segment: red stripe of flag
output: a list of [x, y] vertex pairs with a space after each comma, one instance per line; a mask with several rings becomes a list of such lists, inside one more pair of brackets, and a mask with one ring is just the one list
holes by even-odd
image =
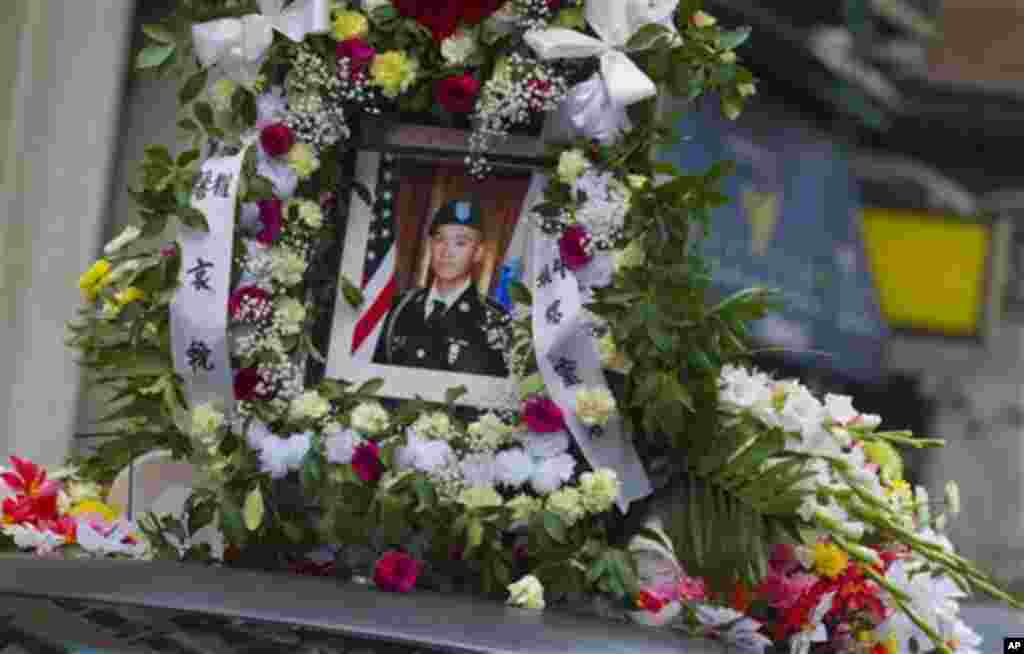
[[387, 314], [391, 307], [396, 288], [395, 274], [392, 274], [387, 282], [372, 304], [357, 322], [354, 332], [352, 353], [357, 352], [365, 340], [371, 333], [381, 319]]

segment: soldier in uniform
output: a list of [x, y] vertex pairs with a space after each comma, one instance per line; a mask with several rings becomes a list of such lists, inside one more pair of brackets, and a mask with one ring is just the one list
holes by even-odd
[[430, 231], [430, 264], [432, 283], [430, 288], [413, 289], [401, 295], [387, 317], [372, 362], [464, 373], [505, 377], [509, 374], [503, 353], [507, 349], [509, 316], [503, 307], [489, 298], [481, 296], [473, 278], [473, 267], [481, 261], [483, 254], [482, 215], [477, 205], [468, 200], [455, 200], [444, 205], [436, 212]]

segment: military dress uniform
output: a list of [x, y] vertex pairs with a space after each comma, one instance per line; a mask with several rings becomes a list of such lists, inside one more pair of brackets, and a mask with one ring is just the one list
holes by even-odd
[[489, 298], [481, 297], [475, 284], [471, 284], [450, 306], [436, 299], [428, 317], [427, 306], [430, 289], [423, 288], [406, 291], [387, 317], [372, 360], [377, 363], [473, 374], [507, 377], [509, 373], [504, 357], [508, 344], [508, 314], [503, 307]]

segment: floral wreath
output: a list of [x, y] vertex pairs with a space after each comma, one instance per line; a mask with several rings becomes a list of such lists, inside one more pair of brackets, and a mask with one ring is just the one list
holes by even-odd
[[[729, 166], [685, 174], [653, 155], [655, 146], [676, 139], [660, 119], [659, 94], [698, 100], [713, 91], [727, 117], [737, 118], [756, 81], [735, 55], [750, 30], [725, 30], [692, 0], [364, 0], [350, 3], [321, 0], [183, 0], [171, 18], [143, 28], [151, 42], [138, 56], [138, 69], [182, 75], [180, 128], [194, 146], [175, 156], [164, 145], [147, 147], [137, 190], [140, 223], [125, 229], [78, 282], [86, 302], [69, 343], [114, 399], [105, 423], [120, 436], [47, 480], [46, 471], [16, 456], [4, 474], [3, 535], [21, 549], [246, 564], [268, 561], [304, 573], [339, 575], [402, 593], [421, 588], [503, 597], [519, 606], [586, 605], [603, 615], [720, 639], [746, 652], [787, 644], [794, 651], [976, 651], [980, 639], [957, 616], [957, 602], [973, 587], [1020, 606], [974, 565], [957, 555], [941, 530], [960, 505], [955, 483], [946, 487], [945, 511], [933, 516], [928, 495], [904, 482], [898, 448], [942, 445], [904, 432], [883, 432], [845, 396], [818, 398], [796, 381], [775, 379], [746, 367], [748, 323], [767, 314], [770, 293], [751, 288], [711, 305], [698, 245], [712, 209], [729, 201], [717, 188]], [[364, 302], [359, 286], [336, 276], [334, 225], [346, 196], [373, 200], [342, 166], [360, 116], [397, 112], [473, 128], [467, 167], [478, 177], [489, 174], [488, 151], [515, 129], [534, 127], [545, 112], [572, 136], [553, 151], [543, 200], [528, 217], [553, 254], [530, 284], [514, 284], [507, 362], [519, 390], [518, 406], [468, 418], [455, 407], [461, 389], [449, 390], [446, 404], [415, 401], [392, 405], [376, 397], [381, 382], [307, 381], [308, 366], [323, 359], [311, 329], [339, 295], [353, 307]], [[213, 282], [213, 269], [185, 255], [228, 224], [223, 317], [231, 402], [200, 401], [185, 381], [190, 371], [212, 369], [209, 348], [176, 352], [175, 307], [185, 289]], [[203, 477], [179, 515], [152, 515], [132, 524], [105, 500], [109, 481], [135, 457], [158, 449], [191, 462]], [[579, 290], [579, 320], [611, 383], [581, 384], [569, 395], [555, 393], [536, 329], [560, 314], [562, 297], [539, 309], [539, 294], [558, 276]], [[597, 443], [621, 422], [650, 489], [622, 502], [628, 472], [592, 463], [580, 428]], [[211, 524], [223, 533], [223, 548], [195, 536]], [[170, 245], [159, 242], [175, 218], [182, 238]], [[227, 221], [217, 222], [205, 201], [227, 206]]]

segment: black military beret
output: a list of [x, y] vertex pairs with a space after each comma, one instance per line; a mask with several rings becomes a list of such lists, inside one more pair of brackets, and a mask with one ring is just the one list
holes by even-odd
[[460, 199], [447, 202], [439, 208], [435, 214], [431, 229], [432, 234], [437, 227], [444, 225], [461, 225], [483, 231], [482, 214], [477, 204], [467, 199]]

